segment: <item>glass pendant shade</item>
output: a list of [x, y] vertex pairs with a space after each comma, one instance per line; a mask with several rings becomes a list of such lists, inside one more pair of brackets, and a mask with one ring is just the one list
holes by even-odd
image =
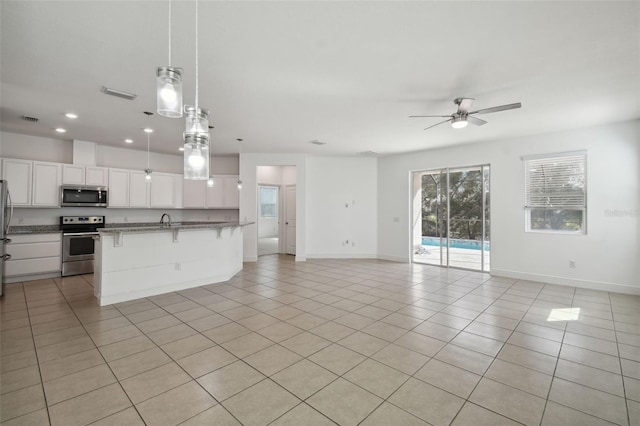
[[182, 69], [171, 67], [158, 67], [157, 72], [157, 113], [162, 116], [170, 118], [179, 118], [183, 116], [182, 75]]
[[152, 179], [152, 170], [150, 169], [145, 169], [145, 182], [147, 183], [151, 183]]
[[208, 180], [210, 175], [209, 172], [209, 133], [190, 133], [184, 132], [184, 179], [193, 180]]
[[185, 112], [185, 133], [208, 133], [209, 129], [209, 117], [210, 111], [205, 109], [199, 108], [196, 109], [194, 106], [188, 106], [186, 104], [184, 108]]

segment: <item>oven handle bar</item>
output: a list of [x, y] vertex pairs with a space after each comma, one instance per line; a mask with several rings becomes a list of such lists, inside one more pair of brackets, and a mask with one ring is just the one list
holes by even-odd
[[99, 235], [99, 233], [97, 232], [79, 232], [75, 233], [63, 233], [63, 237], [70, 236], [86, 236]]

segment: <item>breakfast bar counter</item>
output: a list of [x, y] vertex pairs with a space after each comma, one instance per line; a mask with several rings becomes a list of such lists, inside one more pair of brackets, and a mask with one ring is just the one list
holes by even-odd
[[169, 225], [133, 224], [100, 229], [95, 244], [94, 276], [95, 294], [101, 306], [226, 281], [242, 270], [243, 248], [242, 228], [252, 223], [223, 222], [184, 222]]

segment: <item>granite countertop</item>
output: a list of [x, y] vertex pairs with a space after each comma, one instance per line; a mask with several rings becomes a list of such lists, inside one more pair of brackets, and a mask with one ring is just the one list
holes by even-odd
[[165, 231], [181, 230], [204, 229], [217, 229], [229, 227], [243, 227], [251, 224], [254, 222], [194, 222], [187, 221], [183, 222], [175, 222], [170, 225], [166, 224], [162, 225], [158, 223], [131, 223], [107, 224], [106, 227], [98, 230], [99, 234], [124, 233], [160, 232]]
[[53, 233], [57, 233], [61, 232], [59, 225], [36, 225], [14, 226], [10, 226], [9, 229], [8, 235], [40, 234]]

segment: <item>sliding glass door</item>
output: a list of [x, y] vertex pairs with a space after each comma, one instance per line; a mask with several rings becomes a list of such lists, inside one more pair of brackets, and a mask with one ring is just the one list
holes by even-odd
[[450, 168], [417, 172], [413, 172], [413, 262], [483, 271], [489, 271], [490, 267], [489, 188], [490, 170], [488, 165], [470, 167]]

